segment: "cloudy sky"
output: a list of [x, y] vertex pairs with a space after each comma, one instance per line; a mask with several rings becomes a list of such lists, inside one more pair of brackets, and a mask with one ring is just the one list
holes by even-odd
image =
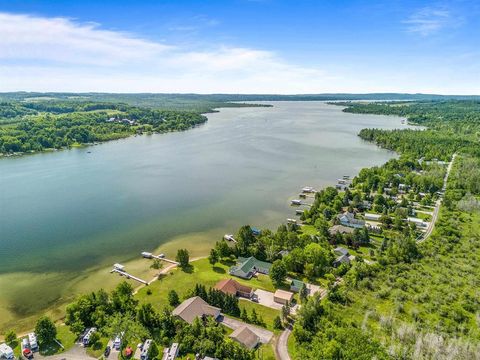
[[18, 91], [175, 92], [217, 93], [280, 93], [284, 94], [338, 92], [413, 92], [453, 94], [480, 94], [480, 2], [473, 0], [442, 1], [376, 0], [355, 1], [291, 0], [208, 0], [78, 1], [0, 0], [0, 91]]

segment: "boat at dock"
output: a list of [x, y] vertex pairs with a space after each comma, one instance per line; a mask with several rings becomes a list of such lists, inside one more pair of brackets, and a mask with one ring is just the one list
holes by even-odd
[[315, 191], [313, 187], [307, 186], [303, 188], [302, 187], [302, 192], [305, 193], [314, 193]]
[[143, 258], [145, 258], [149, 259], [153, 258], [153, 254], [149, 252], [142, 252], [141, 254]]
[[297, 199], [293, 199], [295, 200], [291, 200], [291, 205], [301, 205], [303, 204], [301, 200]]
[[301, 209], [297, 209], [296, 211], [296, 215], [302, 215], [304, 212], [305, 211]]
[[225, 240], [228, 241], [236, 242], [236, 240], [235, 240], [233, 235], [231, 234], [225, 234], [224, 237]]
[[288, 218], [287, 217], [287, 222], [290, 224], [297, 224], [297, 220], [296, 219]]

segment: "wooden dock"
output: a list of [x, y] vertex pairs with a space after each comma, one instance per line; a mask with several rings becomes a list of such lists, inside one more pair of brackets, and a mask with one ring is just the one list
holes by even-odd
[[151, 253], [147, 252], [143, 252], [141, 253], [142, 257], [150, 259], [156, 259], [164, 261], [172, 264], [179, 265], [179, 262], [169, 259], [162, 255], [155, 255]]
[[148, 282], [130, 274], [123, 270], [121, 270], [117, 268], [113, 268], [110, 272], [111, 273], [117, 273], [121, 276], [124, 276], [128, 279], [132, 279], [145, 285], [148, 285]]

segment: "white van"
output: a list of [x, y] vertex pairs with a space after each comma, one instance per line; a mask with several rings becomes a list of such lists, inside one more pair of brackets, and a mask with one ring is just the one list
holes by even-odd
[[38, 351], [39, 349], [36, 334], [34, 333], [29, 333], [28, 336], [28, 340], [30, 345], [30, 349], [33, 351]]
[[96, 332], [97, 329], [94, 327], [88, 329], [83, 337], [82, 342], [84, 346], [88, 346], [89, 344], [91, 335]]
[[11, 347], [4, 343], [2, 344], [0, 344], [0, 358], [4, 358], [8, 360], [14, 359], [14, 355], [13, 351]]
[[150, 346], [152, 342], [152, 340], [151, 339], [147, 339], [144, 343], [142, 349], [140, 357], [141, 360], [148, 360], [148, 354]]
[[112, 346], [115, 350], [119, 351], [121, 347], [122, 339], [124, 335], [124, 332], [122, 332], [116, 336], [113, 342]]

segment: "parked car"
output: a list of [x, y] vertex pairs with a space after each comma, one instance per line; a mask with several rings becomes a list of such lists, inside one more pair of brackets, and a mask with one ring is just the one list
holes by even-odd
[[109, 346], [108, 345], [105, 349], [104, 354], [105, 357], [108, 357], [111, 351], [111, 347]]
[[23, 356], [27, 358], [28, 359], [32, 359], [33, 357], [33, 353], [29, 348], [25, 348], [22, 352]]

